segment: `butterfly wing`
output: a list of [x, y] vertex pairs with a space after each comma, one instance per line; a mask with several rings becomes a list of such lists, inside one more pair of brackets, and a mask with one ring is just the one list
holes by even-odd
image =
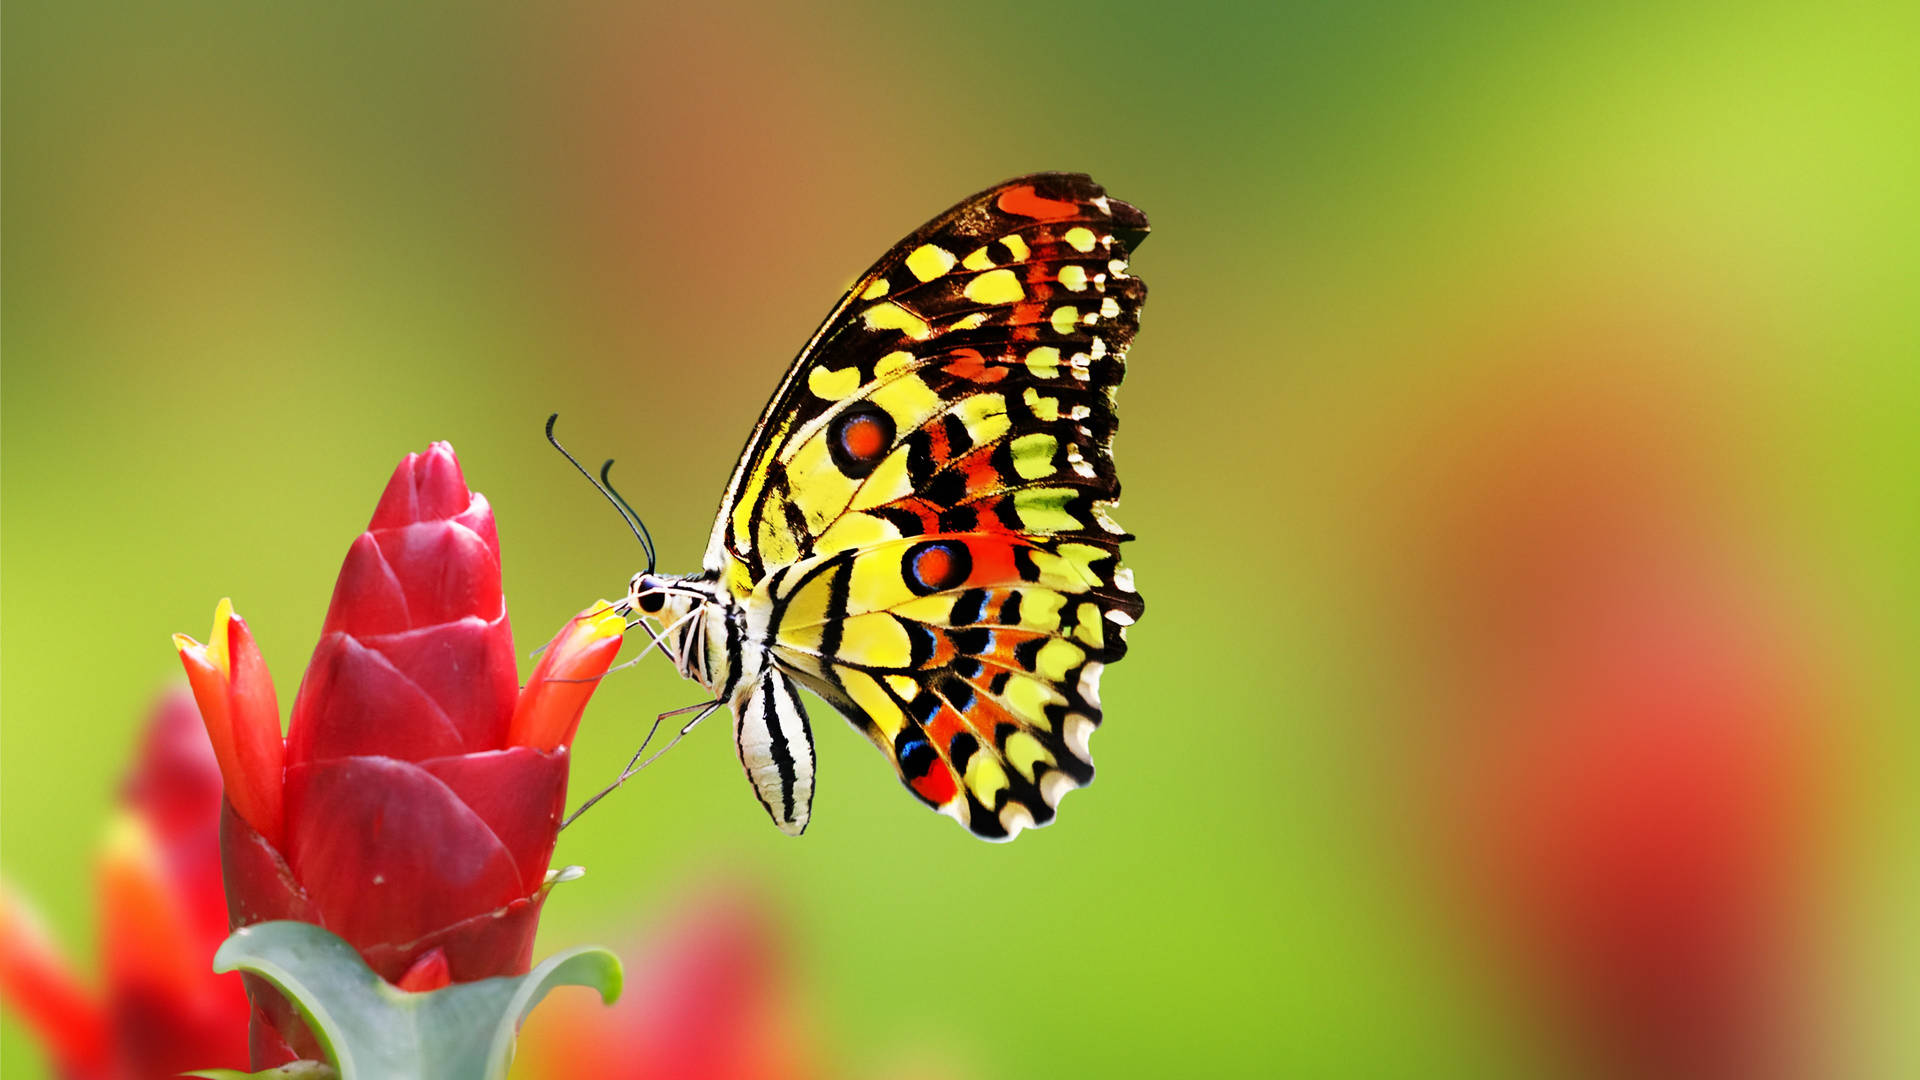
[[1125, 535], [1108, 514], [1121, 492], [1110, 453], [1116, 394], [1146, 288], [1126, 267], [1131, 250], [1148, 232], [1145, 216], [1078, 174], [1039, 174], [1010, 181], [965, 200], [897, 245], [850, 289], [783, 380], [729, 484], [707, 563], [766, 622], [776, 661], [850, 718], [893, 761], [909, 791], [985, 838], [1002, 839], [1051, 820], [1061, 795], [1093, 777], [1086, 739], [1100, 720], [1098, 674], [1125, 652], [1124, 632], [1143, 606], [1117, 556]]

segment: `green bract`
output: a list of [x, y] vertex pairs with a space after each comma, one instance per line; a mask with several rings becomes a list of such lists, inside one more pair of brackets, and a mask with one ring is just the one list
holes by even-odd
[[[304, 1061], [252, 1076], [310, 1080], [337, 1075], [340, 1080], [504, 1080], [519, 1023], [556, 985], [577, 985], [597, 990], [606, 1004], [616, 1000], [621, 990], [622, 968], [616, 956], [603, 948], [585, 947], [564, 951], [535, 966], [527, 975], [453, 984], [432, 992], [414, 993], [397, 989], [366, 966], [352, 946], [323, 928], [302, 922], [281, 921], [256, 924], [236, 931], [214, 955], [216, 972], [243, 971], [271, 982], [293, 1004], [321, 1044], [331, 1066]], [[191, 1074], [216, 1080], [232, 1080], [247, 1075], [224, 1069]]]

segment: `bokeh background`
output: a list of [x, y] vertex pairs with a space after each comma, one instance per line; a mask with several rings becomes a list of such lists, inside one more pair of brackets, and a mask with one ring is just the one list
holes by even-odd
[[[557, 858], [590, 870], [548, 906], [542, 946], [633, 941], [721, 879], [778, 911], [799, 1035], [841, 1075], [1917, 1076], [1920, 633], [1920, 196], [1920, 18], [1906, 5], [1605, 6], [1583, 11], [1391, 4], [406, 5], [106, 4], [15, 0], [5, 6], [0, 861], [81, 958], [92, 948], [89, 860], [148, 700], [178, 673], [168, 634], [203, 631], [218, 597], [234, 596], [290, 700], [343, 555], [400, 455], [447, 438], [498, 512], [509, 598], [525, 649], [636, 570], [640, 555], [615, 518], [540, 440], [548, 411], [583, 457], [614, 456], [671, 569], [694, 567], [733, 456], [782, 368], [844, 286], [892, 241], [960, 196], [1026, 170], [1086, 170], [1154, 220], [1134, 267], [1153, 287], [1122, 400], [1123, 514], [1149, 611], [1107, 683], [1099, 778], [1048, 830], [990, 847], [913, 805], [864, 742], [816, 706], [821, 779], [813, 829], [796, 843], [769, 826], [714, 724], [564, 835]], [[577, 741], [576, 790], [614, 774], [654, 712], [694, 700], [663, 663], [613, 676]], [[8, 1018], [0, 1073], [30, 1078], [44, 1067]]]

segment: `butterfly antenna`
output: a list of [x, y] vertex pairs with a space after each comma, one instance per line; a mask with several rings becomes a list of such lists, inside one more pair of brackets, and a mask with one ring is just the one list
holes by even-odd
[[624, 502], [595, 480], [594, 476], [569, 452], [561, 445], [554, 433], [558, 413], [549, 415], [545, 428], [547, 441], [559, 452], [603, 495], [622, 517], [647, 552], [649, 563], [649, 573], [653, 570], [654, 558], [651, 540], [635, 517], [630, 516]]
[[637, 513], [628, 501], [615, 489], [610, 480], [610, 470], [614, 463], [613, 459], [609, 459], [603, 464], [600, 474], [601, 485], [617, 502], [636, 531], [640, 535], [648, 557], [647, 573], [653, 573], [656, 564], [655, 549], [650, 534]]

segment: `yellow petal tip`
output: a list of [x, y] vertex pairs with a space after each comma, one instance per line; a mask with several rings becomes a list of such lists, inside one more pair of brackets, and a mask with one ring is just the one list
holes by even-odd
[[227, 677], [231, 679], [231, 663], [229, 645], [229, 628], [234, 616], [233, 605], [230, 598], [223, 598], [217, 605], [207, 648], [208, 657]]
[[604, 599], [597, 602], [583, 619], [590, 633], [595, 637], [606, 638], [624, 635], [626, 622], [625, 616], [615, 609], [613, 603]]

